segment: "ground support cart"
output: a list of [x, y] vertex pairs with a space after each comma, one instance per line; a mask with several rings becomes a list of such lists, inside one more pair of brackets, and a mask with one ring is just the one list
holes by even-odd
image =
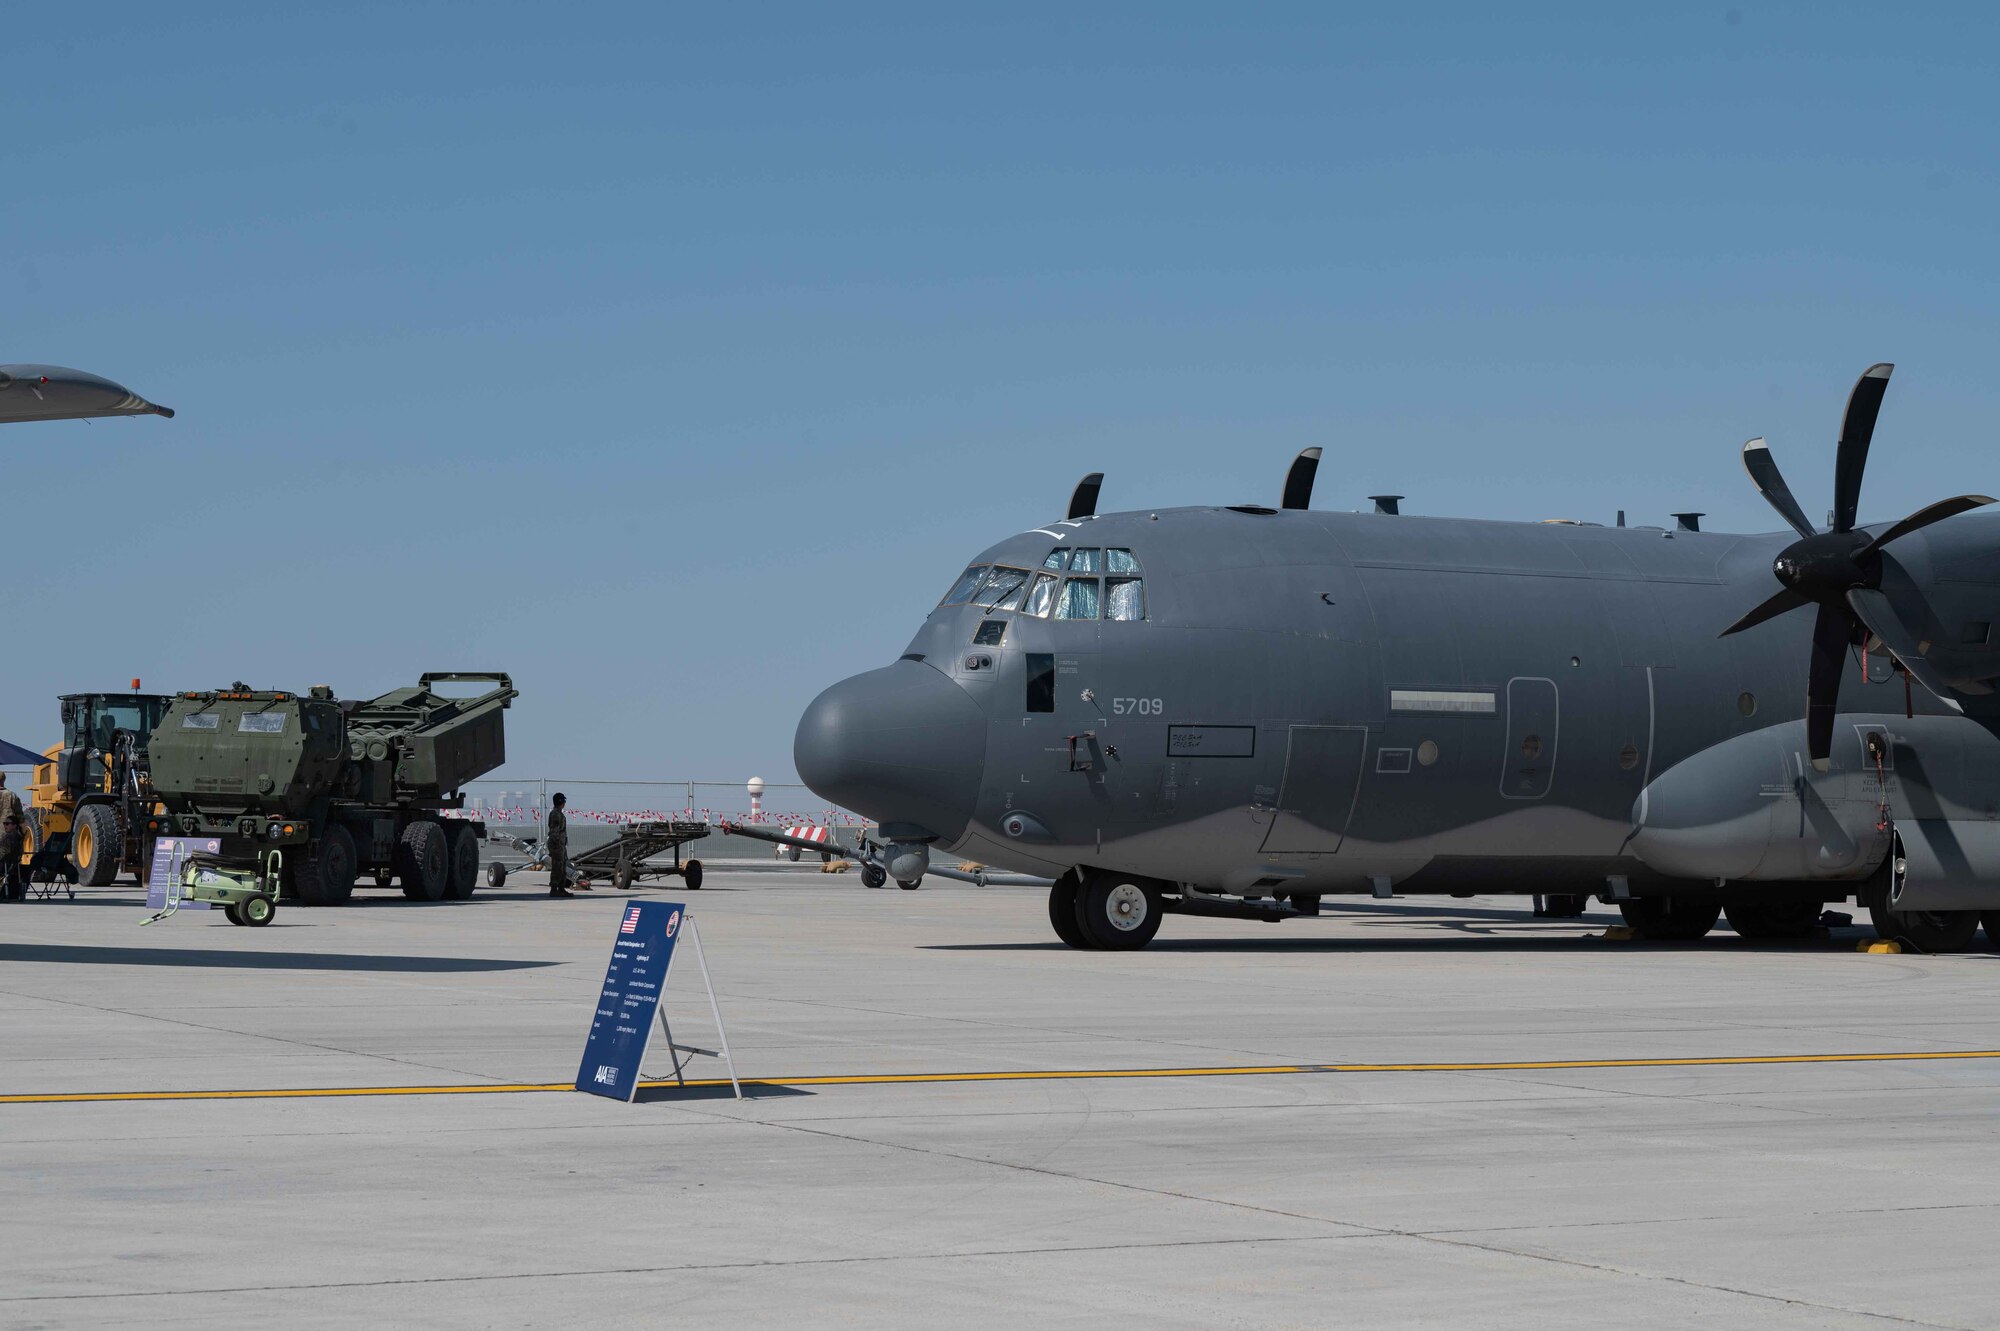
[[[613, 841], [569, 857], [569, 872], [579, 886], [603, 878], [624, 891], [640, 879], [681, 877], [690, 890], [700, 890], [704, 868], [698, 859], [681, 860], [680, 846], [709, 835], [710, 829], [706, 822], [678, 820], [648, 820], [621, 825]], [[531, 856], [527, 868], [546, 867], [546, 857], [537, 843], [516, 841], [515, 846]], [[488, 883], [495, 888], [503, 886], [509, 869], [496, 861], [488, 865]], [[674, 855], [672, 865], [647, 862], [669, 851]]]

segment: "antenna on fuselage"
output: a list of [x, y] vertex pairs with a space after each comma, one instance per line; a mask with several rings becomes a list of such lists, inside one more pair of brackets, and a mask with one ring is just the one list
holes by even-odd
[[1290, 465], [1282, 491], [1281, 508], [1303, 510], [1309, 506], [1322, 449], [1313, 447], [1301, 451]]
[[1094, 516], [1097, 502], [1103, 479], [1103, 473], [1091, 473], [1084, 476], [1077, 484], [1073, 491], [1066, 518], [1072, 520]]

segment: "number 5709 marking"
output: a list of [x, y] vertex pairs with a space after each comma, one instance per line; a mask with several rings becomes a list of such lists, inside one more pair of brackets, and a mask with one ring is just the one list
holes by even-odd
[[1112, 708], [1114, 715], [1160, 715], [1164, 713], [1164, 702], [1161, 698], [1114, 697]]

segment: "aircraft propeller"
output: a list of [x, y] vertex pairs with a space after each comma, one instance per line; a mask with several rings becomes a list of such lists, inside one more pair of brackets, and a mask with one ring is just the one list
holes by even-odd
[[1807, 521], [1761, 436], [1743, 445], [1743, 464], [1758, 490], [1800, 538], [1777, 556], [1772, 569], [1782, 589], [1723, 631], [1725, 637], [1807, 605], [1817, 605], [1809, 669], [1807, 719], [1809, 754], [1816, 770], [1826, 772], [1847, 649], [1862, 629], [1881, 642], [1904, 671], [1942, 698], [1948, 690], [1922, 654], [1920, 642], [1880, 586], [1883, 547], [1913, 531], [1996, 500], [1985, 495], [1961, 495], [1925, 506], [1875, 537], [1854, 529], [1861, 487], [1873, 431], [1893, 366], [1884, 362], [1865, 370], [1849, 396], [1837, 450], [1832, 527], [1822, 533]]

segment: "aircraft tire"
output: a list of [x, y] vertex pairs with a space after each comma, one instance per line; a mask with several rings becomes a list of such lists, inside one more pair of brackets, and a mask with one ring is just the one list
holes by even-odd
[[1910, 944], [1923, 952], [1935, 954], [1964, 952], [1970, 947], [1980, 926], [1980, 914], [1968, 911], [1917, 912], [1893, 910], [1878, 896], [1868, 904], [1871, 921], [1880, 938]]
[[1720, 902], [1679, 897], [1640, 897], [1617, 903], [1627, 925], [1638, 931], [1640, 936], [1650, 941], [1692, 941], [1704, 937], [1713, 927], [1720, 915]]
[[1739, 898], [1725, 903], [1724, 910], [1729, 924], [1740, 937], [1752, 940], [1795, 940], [1810, 937], [1817, 927], [1823, 904], [1818, 895], [1806, 896], [1776, 894], [1751, 898]]
[[886, 886], [887, 878], [886, 870], [880, 865], [871, 862], [863, 864], [860, 876], [864, 887], [871, 889], [878, 889]]
[[1157, 932], [1163, 915], [1161, 894], [1147, 881], [1115, 874], [1093, 873], [1086, 875], [1077, 893], [1077, 921], [1092, 945], [1101, 950], [1138, 950], [1150, 943]]
[[1989, 948], [2000, 950], [2000, 912], [1987, 912], [1981, 916], [1982, 923]]
[[1048, 903], [1050, 922], [1060, 941], [1070, 947], [1083, 950], [1092, 950], [1095, 946], [1084, 931], [1078, 917], [1078, 884], [1076, 874], [1072, 871], [1059, 877], [1051, 886]]

